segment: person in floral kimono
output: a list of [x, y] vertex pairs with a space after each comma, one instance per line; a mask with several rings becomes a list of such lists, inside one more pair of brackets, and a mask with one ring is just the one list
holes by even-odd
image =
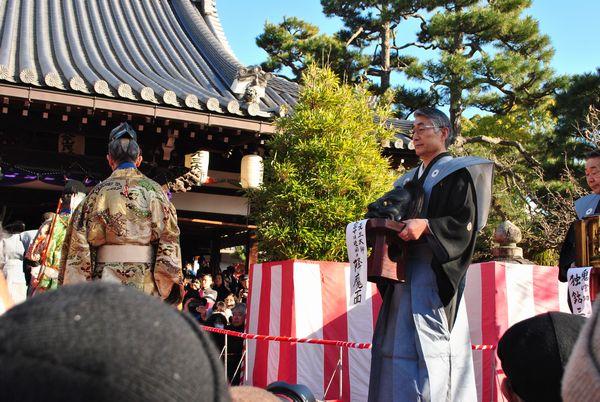
[[176, 211], [159, 184], [147, 177], [138, 170], [142, 157], [136, 133], [128, 123], [122, 123], [110, 132], [107, 159], [113, 172], [107, 179], [95, 186], [77, 209], [67, 232], [61, 264], [59, 280], [64, 285], [93, 280], [119, 282], [159, 297], [171, 304], [181, 304], [184, 293], [181, 257]]
[[25, 255], [25, 259], [36, 264], [36, 267], [32, 268], [31, 273], [30, 294], [40, 293], [49, 289], [55, 289], [58, 285], [58, 275], [63, 243], [65, 238], [66, 231], [74, 210], [84, 198], [87, 189], [82, 182], [75, 180], [68, 180], [62, 192], [57, 209], [58, 214], [52, 214], [50, 219], [45, 220], [40, 227], [33, 241], [29, 246]]

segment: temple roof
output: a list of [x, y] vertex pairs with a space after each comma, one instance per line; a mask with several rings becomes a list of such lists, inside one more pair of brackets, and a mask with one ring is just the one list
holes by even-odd
[[272, 118], [288, 105], [293, 107], [297, 100], [298, 84], [253, 67], [244, 67], [235, 57], [223, 33], [214, 0], [197, 1], [187, 0], [5, 0], [0, 2], [0, 84], [3, 82], [77, 94], [103, 97], [241, 117]]

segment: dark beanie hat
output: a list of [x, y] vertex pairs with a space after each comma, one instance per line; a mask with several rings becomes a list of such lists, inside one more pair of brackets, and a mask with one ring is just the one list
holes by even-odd
[[540, 401], [548, 402], [561, 400], [560, 392], [561, 380], [567, 362], [579, 333], [586, 321], [585, 317], [559, 312], [549, 312], [526, 319], [515, 324], [506, 331], [499, 341], [497, 351], [505, 374], [508, 378], [514, 391], [525, 401], [529, 402]]
[[6, 312], [0, 319], [0, 387], [3, 401], [111, 401], [230, 401], [223, 367], [212, 344], [191, 317], [138, 290], [121, 285], [97, 281], [68, 286], [36, 296]]

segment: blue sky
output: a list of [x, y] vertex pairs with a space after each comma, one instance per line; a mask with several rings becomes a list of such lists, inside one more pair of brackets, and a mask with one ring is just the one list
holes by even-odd
[[[528, 13], [539, 21], [541, 32], [549, 36], [555, 49], [555, 55], [551, 66], [560, 74], [578, 74], [595, 71], [600, 65], [600, 41], [598, 37], [598, 24], [597, 20], [600, 15], [600, 0], [573, 0], [566, 2], [562, 0], [535, 0]], [[337, 20], [325, 18], [319, 0], [260, 0], [256, 1], [240, 0], [221, 0], [217, 2], [217, 7], [225, 33], [236, 56], [245, 65], [258, 64], [266, 59], [266, 53], [255, 45], [255, 37], [262, 33], [265, 20], [275, 23], [282, 21], [283, 16], [296, 16], [318, 26], [322, 32], [332, 33], [338, 30], [341, 25]]]

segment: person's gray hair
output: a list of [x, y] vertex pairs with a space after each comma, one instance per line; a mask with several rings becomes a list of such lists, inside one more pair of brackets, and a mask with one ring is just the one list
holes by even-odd
[[244, 315], [246, 315], [247, 311], [247, 308], [245, 303], [240, 303], [236, 305], [231, 309], [232, 313], [238, 311]]
[[434, 126], [436, 127], [435, 132], [439, 132], [439, 129], [444, 128], [448, 128], [448, 135], [445, 141], [446, 149], [455, 141], [455, 134], [451, 124], [450, 120], [446, 114], [439, 110], [435, 108], [429, 107], [418, 108], [414, 113], [415, 117], [419, 116], [429, 118]]
[[121, 138], [109, 142], [108, 147], [108, 153], [113, 160], [118, 164], [128, 162], [135, 162], [140, 153], [140, 148], [138, 144], [135, 140], [128, 138]]

